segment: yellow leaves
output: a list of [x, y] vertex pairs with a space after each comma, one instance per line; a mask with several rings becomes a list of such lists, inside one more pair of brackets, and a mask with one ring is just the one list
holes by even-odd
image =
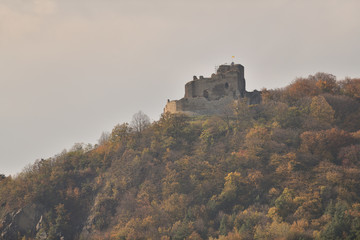
[[341, 181], [342, 177], [342, 174], [338, 172], [337, 172], [330, 171], [326, 173], [326, 178], [330, 183], [335, 184]]
[[[359, 199], [360, 173], [359, 143], [360, 135], [356, 124], [349, 130], [358, 132], [350, 133], [341, 130], [347, 123], [339, 124], [339, 129], [335, 128], [319, 131], [333, 123], [337, 124], [346, 117], [355, 122], [359, 120], [350, 115], [355, 100], [343, 95], [344, 100], [331, 98], [329, 94], [322, 96], [317, 94], [334, 91], [336, 86], [330, 81], [321, 79], [314, 81], [298, 81], [287, 90], [263, 92], [263, 97], [268, 103], [249, 108], [244, 101], [239, 101], [235, 107], [235, 114], [225, 120], [218, 117], [189, 119], [167, 115], [140, 135], [133, 136], [127, 125], [119, 125], [114, 128], [110, 140], [90, 152], [65, 154], [61, 160], [49, 161], [47, 168], [43, 163], [38, 167], [43, 173], [37, 177], [38, 171], [33, 169], [15, 184], [6, 183], [11, 179], [5, 179], [0, 182], [1, 193], [14, 192], [12, 198], [0, 195], [0, 205], [11, 206], [14, 196], [28, 203], [35, 197], [56, 193], [54, 201], [85, 203], [84, 209], [91, 209], [93, 194], [101, 194], [114, 204], [114, 215], [103, 215], [104, 219], [109, 218], [109, 232], [112, 227], [114, 239], [191, 239], [195, 240], [215, 238], [220, 234], [224, 234], [219, 239], [297, 239], [310, 239], [312, 231], [317, 237], [332, 218], [325, 213], [330, 201], [345, 200], [354, 206], [345, 213], [354, 218], [360, 218], [360, 203], [353, 203]], [[221, 233], [219, 226], [222, 213], [229, 217]], [[285, 99], [286, 91], [293, 91], [295, 102], [290, 102]], [[317, 123], [316, 128], [305, 128], [306, 119]], [[341, 119], [338, 114], [345, 103], [349, 103]], [[37, 188], [50, 182], [48, 189]], [[116, 220], [119, 228], [113, 228]], [[54, 182], [60, 187], [51, 187]], [[336, 109], [336, 122], [333, 120]], [[104, 164], [106, 158], [108, 165]]]
[[198, 233], [194, 231], [195, 232], [191, 232], [193, 233], [185, 240], [203, 240], [200, 235], [199, 233], [198, 235]]
[[245, 138], [245, 144], [247, 151], [248, 155], [247, 157], [255, 162], [262, 161], [266, 161], [266, 160], [271, 149], [270, 150], [271, 142], [271, 131], [267, 128], [263, 126], [254, 126], [256, 127], [250, 129]]
[[285, 176], [291, 173], [294, 169], [299, 163], [296, 160], [296, 153], [292, 152], [291, 152], [284, 155], [277, 154], [273, 154], [270, 159], [270, 165], [276, 167], [276, 173], [280, 175]]
[[246, 182], [244, 178], [243, 178], [239, 172], [230, 172], [225, 178], [225, 182], [223, 191], [222, 195], [225, 192], [229, 192], [236, 191], [240, 186], [242, 184]]
[[273, 207], [269, 208], [267, 215], [269, 218], [273, 219], [273, 221], [281, 222], [282, 220], [282, 219], [278, 213], [278, 209], [276, 207]]
[[328, 125], [332, 123], [334, 120], [335, 111], [333, 109], [327, 102], [325, 98], [322, 96], [315, 96], [314, 98], [313, 96], [310, 106], [310, 114], [314, 119], [318, 121], [322, 124]]
[[[269, 140], [271, 135], [269, 130], [266, 128], [261, 126], [257, 126], [255, 127], [250, 129], [246, 136], [247, 145], [249, 145], [249, 147], [252, 143], [256, 143], [258, 145], [263, 144], [267, 141]], [[254, 142], [252, 142], [256, 140], [258, 141]]]
[[[250, 182], [248, 178], [244, 177], [238, 172], [230, 172], [225, 178], [224, 186], [221, 193], [212, 197], [212, 201], [217, 203], [222, 207], [227, 208], [236, 202], [242, 204], [250, 200], [249, 196], [252, 190], [256, 188], [256, 183]], [[257, 180], [262, 176], [258, 172], [253, 172], [252, 177]]]
[[262, 171], [256, 170], [250, 170], [247, 177], [250, 182], [254, 184], [255, 184], [258, 188], [260, 184], [264, 177], [262, 173], [260, 172]]
[[289, 234], [290, 230], [290, 226], [289, 224], [285, 222], [281, 222], [273, 221], [272, 223], [267, 225], [265, 228], [260, 226], [257, 226], [255, 232], [254, 238], [257, 239], [270, 239], [285, 240]]
[[360, 140], [360, 130], [358, 131], [357, 131], [353, 133], [351, 133], [352, 137], [353, 137], [358, 140]]
[[225, 181], [224, 188], [219, 197], [221, 199], [233, 200], [236, 196], [237, 191], [239, 186], [243, 180], [240, 173], [238, 172], [231, 172], [225, 177]]
[[291, 189], [285, 188], [282, 193], [275, 201], [275, 207], [277, 208], [277, 212], [279, 215], [280, 216], [284, 218], [291, 214], [295, 211], [296, 207], [296, 205], [294, 202], [294, 191]]
[[317, 217], [321, 211], [322, 205], [322, 201], [319, 193], [315, 191], [316, 192], [311, 192], [306, 194], [302, 193], [301, 194], [300, 196], [295, 197], [293, 201], [298, 207], [294, 214], [298, 219], [304, 218], [307, 219], [311, 219]]
[[142, 225], [144, 227], [150, 226], [154, 226], [155, 221], [154, 220], [152, 216], [145, 216], [147, 217], [143, 218], [141, 226]]
[[126, 236], [126, 239], [138, 239], [143, 238], [145, 234], [146, 236], [146, 230], [144, 229], [147, 229], [152, 226], [151, 223], [153, 223], [152, 218], [153, 217], [149, 216], [144, 219], [138, 218], [132, 218], [128, 221], [124, 227], [119, 230], [117, 234], [113, 233], [113, 235], [122, 236]]
[[300, 233], [305, 231], [305, 230], [309, 225], [308, 221], [304, 219], [300, 219], [300, 220], [293, 222], [293, 224], [291, 226], [290, 231], [294, 232], [298, 232]]
[[187, 204], [188, 201], [185, 194], [174, 193], [165, 200], [163, 202], [161, 206], [162, 206], [162, 209], [166, 211], [170, 216], [174, 217], [175, 220], [179, 220], [183, 218], [185, 215]]
[[272, 196], [276, 196], [280, 194], [280, 192], [278, 191], [279, 190], [273, 187], [269, 190], [269, 195]]
[[229, 173], [225, 178], [225, 182], [226, 180], [225, 186], [228, 185], [233, 185], [240, 181], [241, 177], [241, 174], [238, 172], [233, 172]]

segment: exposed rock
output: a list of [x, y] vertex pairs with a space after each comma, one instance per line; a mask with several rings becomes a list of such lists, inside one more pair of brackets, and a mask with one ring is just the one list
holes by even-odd
[[1, 231], [1, 239], [7, 239], [11, 240], [13, 239], [17, 239], [19, 235], [27, 235], [34, 236], [37, 230], [36, 227], [40, 219], [42, 219], [43, 207], [39, 205], [34, 204], [27, 206], [16, 211], [8, 213], [4, 218], [1, 224], [0, 233]]
[[46, 232], [43, 227], [43, 216], [41, 216], [37, 224], [36, 225], [36, 239], [39, 240], [46, 240], [48, 236]]

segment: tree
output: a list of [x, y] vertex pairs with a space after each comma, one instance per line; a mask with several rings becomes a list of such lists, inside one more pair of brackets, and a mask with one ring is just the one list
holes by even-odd
[[313, 96], [310, 106], [310, 114], [319, 124], [325, 128], [329, 128], [334, 121], [334, 118], [335, 112], [331, 106], [327, 103], [326, 99], [322, 96], [315, 96], [314, 98]]
[[296, 210], [296, 206], [294, 202], [294, 194], [293, 190], [286, 188], [285, 188], [282, 193], [275, 201], [275, 206], [278, 211], [278, 213], [281, 217], [285, 218]]
[[111, 133], [110, 137], [110, 141], [113, 142], [118, 142], [122, 141], [127, 140], [128, 137], [130, 133], [130, 128], [128, 125], [128, 123], [123, 123], [125, 124], [119, 124], [114, 127]]
[[140, 111], [136, 113], [135, 113], [132, 118], [131, 126], [136, 132], [140, 133], [146, 128], [150, 125], [150, 118], [145, 114], [141, 111]]
[[316, 85], [316, 80], [307, 78], [298, 78], [290, 85], [285, 89], [287, 94], [290, 101], [296, 101], [304, 97], [309, 96], [314, 96], [318, 95], [320, 91], [318, 87]]
[[352, 79], [348, 78], [340, 82], [341, 89], [342, 93], [346, 95], [354, 98], [358, 100], [360, 99], [360, 79]]
[[244, 144], [246, 148], [246, 150], [248, 154], [248, 159], [251, 159], [255, 165], [256, 164], [261, 162], [265, 162], [268, 160], [271, 149], [271, 131], [267, 128], [263, 126], [255, 126], [249, 130], [245, 137], [245, 142]]
[[315, 76], [310, 75], [308, 79], [312, 79], [316, 81], [316, 85], [322, 92], [331, 93], [333, 94], [339, 91], [339, 87], [336, 81], [336, 77], [334, 75], [320, 72], [319, 72], [314, 75]]
[[[344, 239], [344, 233], [350, 232], [349, 231], [351, 227], [351, 220], [348, 214], [349, 207], [348, 206], [345, 202], [337, 202], [335, 206], [335, 210], [330, 221], [321, 232], [319, 240], [320, 239]], [[349, 239], [351, 238], [346, 238]]]
[[360, 102], [353, 98], [349, 96], [344, 95], [324, 94], [323, 96], [333, 109], [335, 112], [335, 122], [340, 128], [345, 129], [349, 131], [355, 131], [360, 128], [360, 122], [358, 121], [360, 114]]
[[338, 153], [341, 148], [355, 143], [355, 141], [351, 135], [348, 132], [334, 128], [326, 130], [320, 131], [309, 131], [302, 133], [300, 137], [301, 139], [301, 150], [318, 156], [323, 159], [327, 159], [339, 163], [336, 159]]
[[253, 118], [252, 114], [246, 101], [246, 99], [240, 99], [236, 101], [235, 101], [233, 105], [233, 109], [234, 113], [233, 113], [235, 117], [236, 121], [236, 128], [241, 131], [242, 130], [250, 126], [251, 126], [251, 122]]
[[358, 145], [353, 145], [342, 148], [338, 155], [340, 161], [341, 159], [342, 164], [348, 166], [355, 165], [359, 165], [360, 163], [360, 144], [356, 144]]
[[103, 145], [110, 140], [110, 133], [108, 132], [102, 132], [102, 133], [99, 139], [98, 138], [98, 143], [100, 146]]

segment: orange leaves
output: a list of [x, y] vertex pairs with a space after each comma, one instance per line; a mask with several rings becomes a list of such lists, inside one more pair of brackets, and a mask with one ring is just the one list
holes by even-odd
[[309, 153], [314, 154], [322, 158], [322, 159], [335, 160], [337, 156], [338, 152], [340, 148], [348, 145], [354, 142], [353, 138], [348, 132], [334, 128], [330, 129], [321, 131], [309, 131], [302, 133], [300, 137], [302, 142], [301, 145], [301, 150]]
[[336, 81], [331, 81], [321, 80], [321, 79], [317, 81], [316, 86], [324, 92], [331, 93], [335, 93], [338, 87], [336, 83]]
[[336, 76], [329, 74], [320, 72], [315, 74], [314, 76], [311, 75], [307, 78], [300, 78], [296, 79], [293, 83], [286, 88], [287, 93], [289, 100], [298, 100], [304, 97], [312, 97], [318, 95], [322, 93], [331, 93], [333, 94], [338, 92], [339, 86], [336, 81]]
[[319, 90], [316, 85], [316, 80], [309, 79], [303, 78], [299, 78], [301, 79], [298, 79], [293, 83], [287, 87], [287, 90], [290, 97], [294, 99], [298, 99], [305, 96], [314, 96], [318, 94], [319, 94]]
[[360, 80], [359, 78], [357, 79], [346, 79], [340, 83], [342, 92], [346, 95], [354, 98], [358, 100], [360, 100]]
[[314, 75], [316, 76], [311, 76], [309, 77], [317, 80], [316, 85], [322, 92], [327, 93], [331, 93], [333, 94], [339, 91], [339, 87], [336, 81], [336, 77], [334, 75], [323, 73], [318, 73]]

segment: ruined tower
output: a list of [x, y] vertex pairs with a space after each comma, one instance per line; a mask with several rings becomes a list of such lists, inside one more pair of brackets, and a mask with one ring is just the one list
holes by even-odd
[[221, 114], [225, 107], [232, 103], [235, 100], [243, 98], [247, 98], [249, 104], [257, 104], [261, 102], [261, 95], [259, 91], [247, 92], [245, 87], [244, 68], [241, 64], [236, 64], [232, 63], [231, 65], [221, 65], [211, 77], [205, 78], [202, 76], [198, 77], [194, 76], [192, 81], [185, 84], [185, 97], [179, 100], [169, 101], [165, 107], [164, 112], [177, 113], [181, 112], [191, 115], [204, 115]]

